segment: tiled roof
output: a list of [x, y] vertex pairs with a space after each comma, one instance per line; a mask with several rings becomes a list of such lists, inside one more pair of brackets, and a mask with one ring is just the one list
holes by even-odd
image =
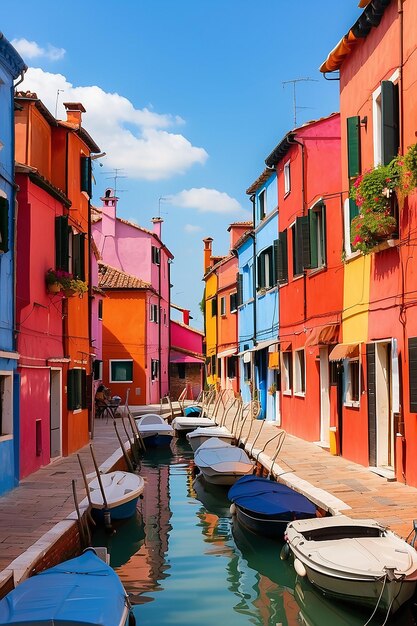
[[[257, 178], [255, 182], [246, 190], [246, 194], [251, 195], [257, 191], [271, 176], [275, 174], [275, 170], [272, 170], [268, 168], [265, 168], [261, 175]], [[252, 225], [252, 221], [250, 224]]]
[[105, 264], [106, 263], [99, 262], [99, 288], [104, 289], [153, 289], [150, 283], [148, 283], [139, 278]]

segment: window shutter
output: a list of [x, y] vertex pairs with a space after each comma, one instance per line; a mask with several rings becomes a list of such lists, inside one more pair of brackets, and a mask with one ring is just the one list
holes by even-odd
[[381, 105], [382, 127], [382, 161], [383, 165], [388, 165], [393, 158], [397, 156], [399, 144], [399, 103], [398, 86], [390, 81], [382, 81], [381, 86]]
[[272, 279], [274, 287], [277, 284], [278, 280], [278, 266], [279, 244], [278, 240], [274, 240], [273, 245], [273, 259], [272, 268], [273, 268], [272, 275]]
[[55, 218], [55, 257], [56, 269], [60, 269], [66, 271], [69, 269], [69, 235], [68, 216], [60, 216]]
[[410, 406], [410, 412], [417, 413], [417, 338], [408, 338], [409, 367], [409, 384]]
[[231, 313], [236, 311], [237, 309], [237, 293], [235, 292], [230, 294], [230, 311]]
[[243, 274], [239, 273], [237, 277], [237, 305], [239, 306], [243, 304]]
[[[298, 218], [299, 222], [298, 233], [297, 239], [301, 236], [301, 242], [296, 246], [301, 248], [301, 271], [304, 269], [308, 269], [312, 267], [311, 260], [310, 232], [310, 220], [308, 215]], [[316, 239], [316, 246], [317, 244], [317, 237]], [[317, 228], [316, 233], [317, 235]]]
[[85, 233], [80, 233], [73, 236], [73, 273], [74, 277], [81, 280], [85, 280]]
[[[294, 231], [293, 250], [294, 267], [293, 265], [294, 275], [299, 275], [303, 273], [304, 265], [303, 266], [304, 259], [303, 238], [304, 240], [303, 233], [305, 230], [305, 217], [299, 217], [296, 220]], [[307, 263], [309, 264], [309, 255]], [[308, 244], [308, 252], [309, 250], [309, 242]]]
[[265, 287], [265, 255], [261, 253], [258, 257], [257, 262], [258, 275], [257, 278], [257, 288], [261, 288]]
[[92, 394], [92, 384], [93, 378], [92, 374], [87, 375], [85, 370], [81, 370], [84, 372], [85, 378], [85, 407], [83, 404], [83, 408], [86, 408], [90, 410], [92, 409], [92, 403], [93, 399]]
[[[67, 406], [68, 410], [75, 410], [86, 407], [86, 395], [85, 390], [83, 394], [82, 377], [82, 373], [83, 371], [85, 376], [85, 370], [77, 369], [69, 369], [67, 375]], [[84, 401], [85, 406], [82, 405]], [[84, 387], [85, 389], [85, 382]]]
[[349, 222], [351, 223], [354, 218], [359, 215], [359, 210], [355, 202], [352, 198], [349, 198]]
[[215, 296], [211, 301], [212, 313], [212, 317], [216, 316], [217, 314], [217, 299]]
[[92, 197], [92, 178], [91, 161], [90, 157], [81, 156], [81, 173], [80, 177], [81, 183], [81, 190], [87, 193], [90, 198]]
[[348, 174], [349, 178], [357, 176], [361, 170], [360, 138], [360, 116], [354, 116], [347, 118], [347, 131], [348, 153]]
[[313, 210], [309, 210], [308, 216], [309, 220], [310, 258], [310, 268], [318, 268], [318, 216], [317, 212]]
[[287, 230], [286, 230], [279, 233], [278, 242], [277, 268], [277, 278], [279, 283], [283, 283], [288, 281], [288, 266], [287, 243]]
[[8, 252], [9, 248], [8, 223], [9, 225], [9, 203], [7, 199], [3, 197], [0, 197], [0, 250], [4, 253]]

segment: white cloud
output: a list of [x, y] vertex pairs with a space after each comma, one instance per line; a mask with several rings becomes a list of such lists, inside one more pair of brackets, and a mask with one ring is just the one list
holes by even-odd
[[231, 197], [226, 192], [221, 192], [215, 189], [208, 189], [209, 188], [193, 188], [188, 190], [184, 190], [174, 195], [167, 196], [166, 200], [171, 204], [183, 208], [194, 209], [201, 212], [222, 213], [227, 213], [244, 212], [237, 200]]
[[29, 68], [20, 89], [34, 91], [54, 116], [58, 97], [57, 119], [67, 119], [62, 102], [81, 102], [87, 110], [83, 117], [83, 126], [107, 155], [105, 162], [106, 167], [123, 169], [123, 174], [133, 178], [152, 180], [160, 180], [184, 173], [194, 164], [205, 164], [209, 154], [202, 148], [194, 146], [181, 134], [168, 130], [185, 123], [181, 117], [168, 114], [159, 114], [148, 108], [138, 109], [126, 98], [116, 93], [109, 93], [97, 86], [75, 87], [62, 75], [49, 73], [37, 68]]
[[185, 232], [193, 234], [194, 233], [202, 231], [202, 227], [201, 227], [197, 225], [190, 224], [186, 224], [184, 227]]
[[43, 48], [33, 41], [30, 41], [24, 38], [19, 39], [13, 39], [11, 42], [14, 47], [19, 53], [25, 61], [34, 59], [45, 58], [51, 61], [57, 61], [64, 57], [66, 51], [62, 48], [58, 48], [48, 44], [46, 48]]

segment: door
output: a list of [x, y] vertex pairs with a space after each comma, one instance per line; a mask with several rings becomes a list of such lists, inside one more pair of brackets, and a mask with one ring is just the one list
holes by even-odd
[[391, 369], [390, 365], [391, 351], [391, 343], [383, 342], [378, 342], [376, 345], [375, 371], [376, 375], [376, 404], [377, 426], [377, 466], [379, 467], [392, 469], [394, 465], [394, 432], [390, 398], [390, 391]]
[[320, 441], [328, 446], [330, 441], [329, 433], [330, 427], [330, 393], [329, 388], [330, 384], [329, 377], [329, 372], [328, 347], [321, 347], [319, 351], [320, 361]]
[[61, 369], [51, 369], [50, 372], [50, 455], [51, 459], [61, 456], [62, 452], [62, 447], [61, 424], [62, 420], [61, 411], [61, 393], [62, 387], [61, 383], [62, 373]]

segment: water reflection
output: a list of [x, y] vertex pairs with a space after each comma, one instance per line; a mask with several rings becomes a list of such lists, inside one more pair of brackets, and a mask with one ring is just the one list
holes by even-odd
[[[355, 611], [355, 607], [327, 599], [307, 582], [296, 577], [291, 560], [280, 561], [280, 543], [258, 536], [240, 527], [230, 516], [227, 488], [207, 484], [201, 475], [196, 476], [192, 452], [186, 440], [176, 439], [169, 448], [152, 450], [144, 457], [141, 472], [147, 482], [140, 515], [120, 526], [114, 536], [96, 536], [95, 545], [106, 543], [110, 549], [111, 561], [132, 599], [137, 622], [143, 626], [212, 626], [217, 623], [225, 623], [229, 626], [358, 626], [365, 624], [370, 614]], [[410, 606], [388, 622], [392, 626], [415, 626]], [[378, 616], [368, 626], [381, 626], [385, 617]]]

